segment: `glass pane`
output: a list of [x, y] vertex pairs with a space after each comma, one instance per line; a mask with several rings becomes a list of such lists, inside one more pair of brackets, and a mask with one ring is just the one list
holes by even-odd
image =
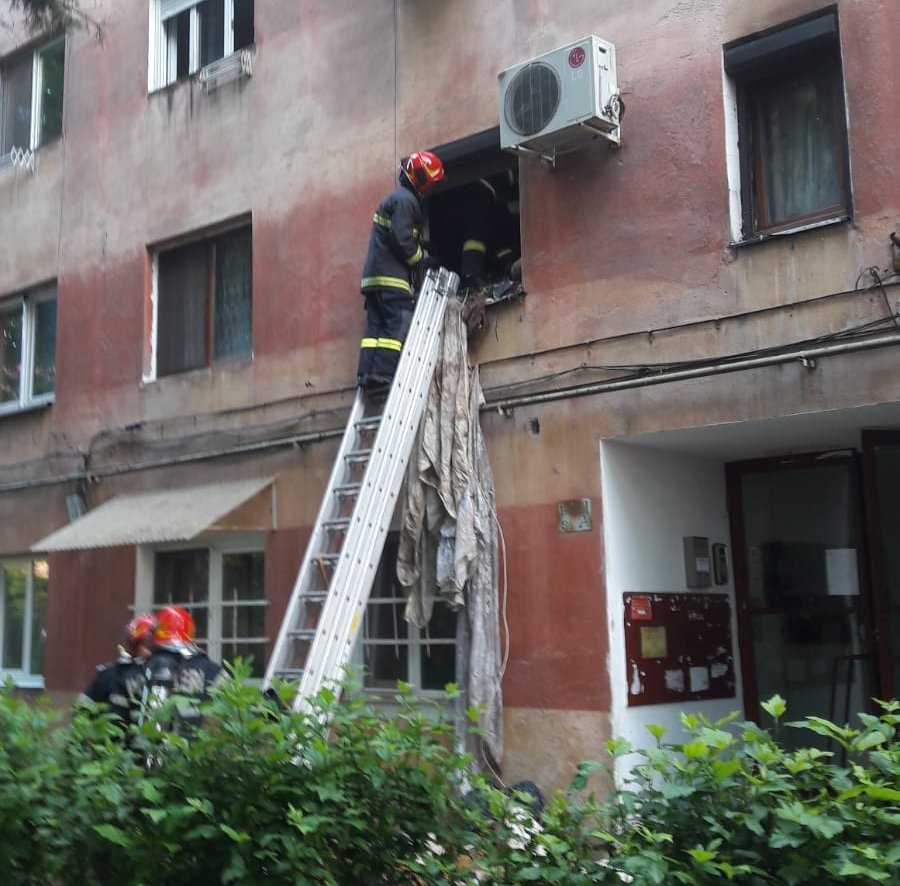
[[[865, 710], [869, 694], [864, 654], [855, 613], [799, 613], [793, 614], [776, 614], [756, 615], [753, 620], [753, 640], [759, 700], [766, 700], [777, 692], [786, 699], [789, 719], [794, 720], [809, 715], [816, 715], [846, 723], [857, 711]], [[786, 743], [803, 744], [813, 740], [812, 734], [795, 730], [783, 730], [781, 736]]]
[[224, 56], [224, 0], [205, 0], [198, 5], [200, 25], [200, 65], [204, 66]]
[[158, 291], [157, 374], [162, 376], [206, 365], [207, 359], [208, 273], [209, 247], [205, 242], [160, 252], [158, 259]]
[[[190, 20], [191, 12], [189, 8], [166, 21], [166, 30], [168, 46], [174, 49], [175, 55], [174, 63], [175, 77], [183, 77], [189, 75], [190, 49]], [[170, 59], [170, 72], [172, 67]]]
[[197, 642], [204, 640], [208, 637], [208, 615], [207, 606], [209, 591], [209, 555], [206, 549], [165, 552], [157, 552], [155, 556], [154, 597], [154, 606], [159, 607], [171, 604], [182, 606], [189, 611], [195, 622]]
[[3, 115], [0, 121], [0, 135], [2, 135], [2, 147], [0, 155], [9, 153], [13, 147], [27, 149], [31, 147], [31, 125], [33, 58], [32, 53], [27, 53], [16, 61], [6, 66], [2, 71], [2, 107]]
[[409, 648], [405, 645], [390, 645], [376, 646], [364, 644], [364, 666], [365, 670], [364, 685], [371, 688], [384, 688], [391, 689], [395, 687], [398, 680], [408, 680], [409, 676], [408, 667], [408, 656]]
[[223, 606], [222, 619], [222, 633], [223, 639], [235, 639], [265, 636], [265, 622], [266, 608], [262, 606]]
[[29, 672], [35, 675], [43, 674], [43, 668], [46, 639], [46, 609], [49, 569], [47, 561], [34, 561], [32, 569], [33, 576], [32, 599], [31, 653]]
[[20, 400], [20, 381], [22, 350], [22, 306], [19, 302], [12, 307], [0, 310], [0, 403]]
[[250, 553], [226, 554], [222, 556], [223, 570], [223, 580], [222, 597], [223, 601], [265, 600], [264, 571], [264, 552], [248, 552]]
[[423, 638], [423, 645], [420, 649], [421, 663], [422, 689], [437, 690], [443, 690], [447, 683], [455, 682], [456, 676], [456, 645], [444, 644], [428, 644]]
[[252, 254], [250, 228], [224, 236], [216, 241], [214, 351], [214, 359], [225, 359], [250, 355], [252, 346]]
[[18, 670], [23, 669], [25, 611], [27, 574], [24, 567], [16, 566], [7, 566], [2, 569], [4, 574], [3, 593], [3, 633], [2, 668]]
[[234, 0], [234, 19], [233, 23], [234, 45], [235, 50], [251, 45], [254, 41], [254, 0]]
[[[878, 511], [881, 548], [883, 560], [882, 565], [885, 588], [890, 603], [900, 603], [900, 538], [897, 533], [897, 527], [900, 523], [900, 446], [879, 446], [875, 452], [875, 464], [877, 487]], [[900, 636], [896, 641], [900, 645]]]
[[436, 603], [433, 611], [431, 620], [426, 628], [427, 636], [431, 638], [450, 639], [455, 639], [457, 635], [457, 621], [458, 613], [449, 608], [446, 604], [440, 603]]
[[759, 137], [767, 216], [762, 224], [772, 226], [841, 206], [842, 197], [838, 164], [837, 97], [834, 93], [834, 77], [830, 66], [813, 72], [808, 71], [767, 81], [757, 92]]
[[222, 646], [223, 652], [223, 661], [231, 662], [240, 656], [248, 663], [252, 657], [252, 669], [251, 676], [255, 678], [262, 678], [265, 673], [265, 643], [229, 643], [225, 642]]
[[846, 464], [745, 474], [742, 483], [749, 593], [752, 607], [759, 608], [804, 607], [830, 607], [850, 599], [855, 607], [859, 592], [856, 577], [856, 540], [851, 514], [849, 469]]
[[38, 301], [34, 305], [34, 364], [32, 386], [32, 395], [37, 396], [53, 392], [55, 388], [55, 356], [57, 305], [56, 299]]
[[41, 145], [60, 136], [62, 132], [62, 122], [65, 42], [60, 41], [42, 52], [39, 57], [41, 74], [40, 125], [38, 144]]

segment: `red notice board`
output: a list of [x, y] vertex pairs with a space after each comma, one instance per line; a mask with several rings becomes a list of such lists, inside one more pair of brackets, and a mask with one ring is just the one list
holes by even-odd
[[735, 697], [735, 681], [729, 597], [723, 594], [697, 593], [692, 594], [658, 593], [652, 594], [624, 593], [625, 647], [629, 706]]

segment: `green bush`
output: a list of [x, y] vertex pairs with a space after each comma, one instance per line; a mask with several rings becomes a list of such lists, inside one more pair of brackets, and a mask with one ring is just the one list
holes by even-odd
[[[369, 707], [359, 693], [346, 692], [343, 703], [323, 692], [311, 717], [294, 713], [241, 682], [248, 670], [241, 667], [205, 706], [206, 726], [188, 740], [148, 722], [127, 738], [111, 718], [79, 711], [67, 727], [57, 727], [49, 708], [28, 706], [6, 691], [0, 697], [0, 867], [3, 884], [194, 884], [198, 883], [389, 884], [637, 883], [642, 884], [896, 882], [900, 865], [897, 703], [885, 705], [881, 717], [864, 716], [862, 730], [845, 729], [812, 717], [797, 726], [828, 737], [842, 757], [810, 748], [788, 752], [776, 741], [784, 706], [777, 697], [766, 705], [776, 721], [775, 736], [753, 725], [684, 716], [688, 742], [664, 746], [662, 729], [651, 727], [657, 746], [640, 752], [627, 784], [603, 802], [585, 793], [591, 774], [605, 764], [582, 763], [569, 790], [555, 794], [541, 814], [532, 811], [525, 796], [512, 797], [465, 773], [469, 760], [453, 752], [453, 727], [439, 712], [416, 704], [404, 686], [398, 690], [399, 713], [389, 717]], [[612, 760], [631, 751], [622, 742], [607, 743]]]

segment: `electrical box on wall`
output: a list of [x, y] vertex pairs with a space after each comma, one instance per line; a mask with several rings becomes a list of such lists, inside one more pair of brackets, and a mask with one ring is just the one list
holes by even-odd
[[712, 570], [709, 539], [705, 537], [688, 536], [683, 538], [686, 587], [691, 588], [703, 588], [710, 587], [712, 582], [711, 575]]

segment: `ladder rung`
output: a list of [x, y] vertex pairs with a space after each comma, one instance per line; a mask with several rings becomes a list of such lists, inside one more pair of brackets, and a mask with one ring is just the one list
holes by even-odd
[[362, 463], [367, 461], [371, 458], [372, 450], [370, 449], [361, 449], [352, 451], [346, 454], [345, 459], [347, 462], [358, 463]]
[[334, 489], [335, 494], [342, 497], [350, 497], [358, 494], [361, 488], [361, 483], [351, 483], [347, 484], [343, 484], [335, 486]]
[[314, 556], [313, 559], [318, 565], [322, 566], [327, 565], [334, 566], [337, 562], [340, 556], [340, 553], [323, 553]]
[[301, 629], [292, 629], [287, 632], [290, 638], [311, 641], [314, 637], [316, 632], [316, 628], [303, 628]]
[[326, 530], [333, 531], [344, 531], [349, 527], [350, 519], [345, 517], [346, 518], [338, 518], [324, 521], [322, 525]]
[[382, 415], [371, 416], [361, 419], [355, 423], [356, 428], [362, 431], [371, 431], [377, 429], [381, 421]]
[[328, 591], [322, 590], [324, 591], [308, 591], [302, 594], [302, 599], [307, 602], [312, 603], [320, 603], [324, 602], [328, 595]]
[[275, 671], [275, 676], [282, 678], [301, 678], [306, 668], [281, 668]]

